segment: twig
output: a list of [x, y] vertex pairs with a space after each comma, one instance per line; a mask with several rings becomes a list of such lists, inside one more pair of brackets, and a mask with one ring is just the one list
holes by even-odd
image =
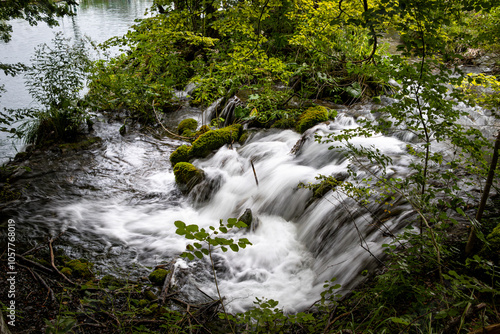
[[17, 264], [21, 267], [26, 269], [30, 272], [34, 279], [39, 281], [47, 290], [47, 295], [49, 296], [50, 294], [51, 300], [55, 303], [57, 303], [57, 301], [52, 290], [39, 274], [33, 271], [28, 267], [20, 264]]
[[200, 323], [189, 310], [189, 306], [188, 309], [186, 311], [196, 322], [199, 325], [208, 333], [211, 334], [212, 332]]
[[36, 262], [30, 260], [26, 258], [19, 254], [16, 254], [16, 258], [21, 260], [22, 261], [31, 265], [34, 267], [43, 271], [50, 274], [53, 274], [53, 270], [47, 267]]
[[259, 184], [258, 179], [256, 173], [255, 166], [254, 168], [253, 160], [249, 161], [251, 162], [251, 164], [254, 175], [257, 187]]
[[157, 120], [160, 125], [164, 130], [165, 131], [172, 136], [177, 138], [189, 141], [190, 141], [194, 138], [189, 137], [185, 137], [174, 133], [167, 129], [160, 120], [156, 110], [154, 106], [154, 101], [153, 99], [152, 105], [155, 116]]
[[168, 275], [166, 275], [164, 282], [159, 299], [160, 299], [160, 305], [163, 305], [166, 299], [170, 287], [170, 283], [175, 270], [174, 261], [173, 261], [167, 266], [169, 267], [169, 271]]
[[54, 259], [54, 255], [52, 243], [53, 243], [54, 239], [50, 239], [49, 241], [49, 245], [51, 260], [51, 265], [54, 270], [69, 283], [73, 285], [75, 285], [75, 283], [68, 278], [62, 273], [59, 271], [55, 265]]

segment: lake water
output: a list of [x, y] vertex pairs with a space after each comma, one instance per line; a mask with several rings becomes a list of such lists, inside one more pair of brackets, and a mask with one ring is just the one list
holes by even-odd
[[[20, 62], [29, 64], [34, 52], [35, 47], [44, 43], [50, 44], [56, 32], [62, 32], [65, 37], [75, 40], [88, 36], [94, 41], [100, 43], [114, 36], [120, 36], [126, 33], [130, 26], [134, 25], [134, 20], [143, 17], [147, 9], [152, 5], [153, 1], [149, 0], [89, 0], [80, 2], [80, 6], [76, 8], [77, 15], [73, 17], [66, 17], [59, 20], [60, 25], [51, 29], [43, 22], [31, 27], [25, 20], [13, 20], [9, 22], [13, 28], [12, 40], [8, 43], [0, 42], [0, 63], [15, 63]], [[0, 76], [0, 85], [4, 85], [7, 90], [0, 98], [0, 109], [9, 108], [26, 108], [32, 105], [32, 99], [25, 87], [23, 76], [11, 77], [5, 76], [1, 71]], [[14, 156], [23, 146], [21, 142], [9, 138], [8, 134], [0, 132], [0, 163], [4, 163]]]

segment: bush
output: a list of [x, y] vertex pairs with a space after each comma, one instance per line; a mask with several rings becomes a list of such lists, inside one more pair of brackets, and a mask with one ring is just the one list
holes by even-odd
[[184, 145], [180, 145], [175, 151], [171, 153], [170, 158], [170, 159], [172, 166], [175, 166], [177, 163], [182, 162], [189, 162], [191, 147], [192, 146]]
[[321, 106], [318, 106], [309, 108], [300, 116], [299, 121], [296, 127], [297, 131], [301, 133], [305, 132], [308, 129], [319, 123], [324, 122], [328, 120], [328, 112], [326, 108]]
[[183, 135], [184, 131], [187, 130], [195, 131], [198, 125], [198, 123], [195, 119], [191, 118], [187, 118], [189, 119], [185, 119], [179, 123], [178, 128], [177, 127], [178, 134]]
[[192, 157], [205, 157], [209, 155], [212, 151], [218, 149], [226, 144], [229, 144], [238, 141], [241, 135], [242, 131], [242, 124], [236, 124], [227, 127], [216, 130], [212, 130], [207, 132], [203, 134], [194, 141], [192, 146], [191, 153]]

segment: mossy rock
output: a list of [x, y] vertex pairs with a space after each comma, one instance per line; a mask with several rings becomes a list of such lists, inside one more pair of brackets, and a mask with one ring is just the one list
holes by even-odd
[[174, 170], [175, 179], [178, 185], [180, 190], [185, 193], [189, 192], [193, 187], [203, 181], [205, 175], [202, 170], [197, 168], [193, 165], [189, 163], [185, 162], [178, 162], [174, 167], [173, 172]]
[[191, 155], [194, 157], [205, 157], [209, 155], [213, 150], [216, 150], [227, 144], [233, 143], [238, 141], [242, 133], [242, 124], [236, 124], [230, 126], [215, 130], [211, 130], [205, 133], [200, 136], [193, 142], [192, 146]]
[[196, 131], [195, 136], [196, 138], [207, 132], [211, 130], [209, 126], [205, 125], [203, 125], [203, 127], [202, 125], [198, 131]]
[[66, 276], [72, 276], [72, 271], [71, 269], [67, 267], [62, 267], [64, 268], [60, 269], [60, 272]]
[[184, 137], [192, 138], [196, 136], [196, 132], [194, 132], [194, 131], [190, 129], [186, 129], [182, 134], [183, 138]]
[[297, 120], [293, 118], [284, 118], [279, 120], [278, 120], [270, 127], [272, 128], [287, 129], [291, 129], [295, 128], [296, 124], [297, 124]]
[[300, 117], [297, 125], [296, 130], [301, 133], [305, 132], [308, 129], [314, 126], [319, 123], [324, 122], [328, 120], [328, 112], [326, 108], [322, 106], [312, 107], [307, 109]]
[[170, 159], [172, 166], [175, 166], [177, 163], [182, 162], [189, 162], [191, 149], [191, 146], [185, 145], [180, 145], [175, 151], [171, 153], [170, 158]]
[[93, 264], [88, 262], [84, 259], [75, 259], [64, 263], [66, 264], [64, 265], [70, 269], [71, 269], [73, 277], [83, 278], [87, 279], [93, 277], [93, 274], [91, 270], [93, 266]]
[[187, 118], [189, 119], [184, 119], [184, 120], [180, 122], [177, 128], [178, 134], [184, 135], [184, 132], [187, 130], [195, 131], [198, 125], [198, 123], [195, 119], [191, 118]]
[[250, 132], [248, 131], [244, 131], [240, 137], [239, 142], [240, 144], [244, 144], [250, 136]]
[[150, 290], [145, 290], [143, 294], [146, 299], [150, 301], [154, 301], [154, 300], [158, 299], [156, 295]]
[[169, 272], [169, 271], [166, 270], [161, 268], [159, 268], [155, 270], [148, 276], [148, 278], [153, 284], [158, 286], [162, 286], [166, 277]]

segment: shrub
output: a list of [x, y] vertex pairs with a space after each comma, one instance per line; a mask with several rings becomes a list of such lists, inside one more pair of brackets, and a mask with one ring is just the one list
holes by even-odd
[[175, 166], [177, 163], [182, 162], [188, 162], [190, 157], [191, 146], [185, 145], [180, 145], [175, 151], [171, 153], [170, 158], [170, 159], [172, 166]]
[[308, 129], [319, 123], [324, 122], [328, 120], [328, 112], [326, 108], [321, 106], [318, 106], [309, 108], [300, 116], [299, 121], [296, 127], [297, 131], [301, 133], [305, 132]]
[[236, 124], [227, 127], [216, 130], [211, 130], [203, 134], [194, 141], [192, 146], [191, 155], [194, 157], [205, 157], [209, 155], [212, 151], [218, 149], [226, 144], [237, 142], [241, 135], [242, 131], [242, 124]]

